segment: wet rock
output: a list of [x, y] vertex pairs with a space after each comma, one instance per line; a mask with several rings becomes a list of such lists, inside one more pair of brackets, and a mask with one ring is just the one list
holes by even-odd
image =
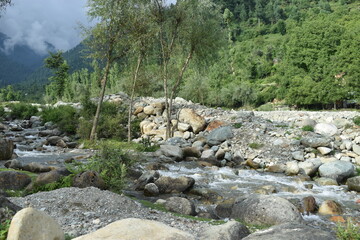
[[334, 124], [326, 123], [317, 123], [314, 128], [314, 132], [325, 136], [333, 136], [338, 133], [338, 129]]
[[47, 141], [50, 145], [55, 146], [57, 145], [60, 140], [62, 140], [62, 138], [58, 136], [52, 136], [48, 138], [47, 137]]
[[300, 240], [298, 239], [305, 240], [336, 240], [336, 238], [331, 232], [322, 230], [305, 225], [293, 223], [285, 223], [280, 225], [274, 226], [268, 229], [258, 231], [242, 239], [245, 240], [286, 240]]
[[207, 137], [207, 143], [211, 146], [218, 145], [227, 140], [233, 138], [232, 127], [228, 126], [223, 126], [225, 127], [221, 127], [217, 128], [210, 132], [208, 136]]
[[8, 160], [12, 158], [13, 153], [14, 149], [14, 145], [12, 141], [11, 140], [1, 139], [0, 140], [0, 161], [3, 160]]
[[153, 183], [149, 183], [145, 185], [144, 190], [144, 195], [147, 196], [158, 196], [159, 194], [159, 190], [157, 186]]
[[331, 139], [327, 137], [324, 137], [320, 135], [316, 135], [312, 137], [305, 137], [301, 139], [301, 144], [305, 146], [306, 147], [310, 147], [314, 148], [321, 147], [326, 147], [330, 145]]
[[167, 210], [173, 212], [179, 213], [181, 214], [194, 216], [196, 215], [195, 206], [193, 202], [185, 198], [179, 197], [171, 197], [167, 199], [164, 205]]
[[76, 143], [78, 142], [67, 142], [66, 145], [68, 148], [76, 148], [78, 144]]
[[288, 175], [292, 176], [293, 175], [297, 175], [299, 173], [300, 169], [298, 165], [297, 161], [290, 161], [286, 163], [286, 167], [285, 174]]
[[182, 122], [189, 124], [192, 128], [193, 132], [196, 134], [205, 129], [206, 123], [205, 119], [201, 116], [199, 115], [192, 109], [185, 108], [185, 109], [180, 110], [179, 115], [179, 121]]
[[[6, 208], [10, 210], [15, 213], [23, 208], [21, 208], [21, 207], [14, 204], [5, 197], [0, 195], [0, 210], [1, 208], [5, 209]], [[1, 217], [0, 219], [2, 219]]]
[[194, 179], [190, 177], [184, 177], [184, 176], [176, 178], [166, 177], [168, 176], [162, 176], [154, 182], [158, 187], [160, 193], [180, 193], [185, 191], [192, 187], [195, 183]]
[[320, 185], [323, 186], [337, 186], [338, 184], [338, 183], [335, 179], [323, 177], [316, 179], [315, 182]]
[[76, 238], [73, 240], [81, 240], [108, 239], [113, 239], [132, 240], [136, 239], [149, 240], [195, 240], [194, 236], [186, 232], [168, 226], [162, 223], [156, 221], [132, 218], [128, 218], [114, 222], [110, 224], [105, 227], [100, 229], [95, 232], [82, 236]]
[[175, 158], [175, 160], [180, 160], [184, 158], [184, 154], [182, 149], [180, 147], [173, 145], [161, 145], [160, 148], [161, 153], [166, 156]]
[[282, 164], [275, 164], [270, 166], [269, 166], [267, 170], [268, 172], [279, 173], [284, 173], [286, 170], [286, 165]]
[[243, 221], [250, 224], [263, 224], [274, 225], [284, 223], [292, 222], [301, 223], [303, 220], [297, 208], [287, 200], [281, 197], [264, 195], [259, 195], [253, 194], [245, 198], [241, 198], [236, 200], [233, 206], [232, 211], [231, 218], [238, 218]]
[[268, 195], [274, 193], [278, 192], [277, 191], [275, 187], [271, 185], [266, 185], [262, 186], [258, 188], [254, 191], [255, 193], [260, 194]]
[[61, 135], [61, 131], [57, 129], [47, 129], [49, 130], [44, 130], [39, 132], [39, 136], [42, 137], [54, 136], [58, 136]]
[[104, 181], [97, 172], [93, 171], [85, 171], [87, 172], [80, 173], [78, 174], [74, 177], [72, 186], [75, 187], [84, 188], [94, 186], [92, 187], [96, 187], [100, 189], [106, 189], [106, 185]]
[[158, 172], [154, 170], [150, 170], [145, 172], [138, 178], [136, 182], [136, 186], [135, 189], [138, 190], [143, 190], [146, 184], [151, 183], [152, 183], [158, 179], [160, 177], [159, 172]]
[[21, 128], [26, 129], [28, 129], [32, 127], [32, 125], [31, 121], [27, 120], [23, 120], [20, 124]]
[[246, 165], [253, 169], [257, 169], [261, 166], [259, 164], [255, 162], [251, 159], [247, 159], [245, 162], [245, 166]]
[[302, 202], [300, 212], [305, 213], [303, 214], [309, 215], [310, 213], [314, 213], [318, 210], [319, 206], [317, 204], [316, 199], [312, 196], [307, 196], [302, 199]]
[[49, 166], [45, 166], [39, 163], [34, 162], [30, 162], [32, 163], [27, 164], [22, 167], [23, 170], [36, 173], [44, 172], [48, 172], [54, 169], [53, 167]]
[[300, 170], [302, 171], [307, 175], [312, 177], [313, 176], [316, 174], [319, 168], [322, 164], [321, 160], [317, 158], [313, 158], [315, 159], [309, 159], [303, 162], [299, 162], [298, 165]]
[[335, 179], [338, 183], [339, 183], [354, 175], [355, 168], [354, 167], [352, 163], [343, 161], [336, 160], [336, 161], [331, 162], [323, 164], [319, 167], [319, 173], [321, 177], [326, 177]]
[[360, 192], [360, 176], [355, 176], [357, 177], [348, 178], [347, 181], [348, 190], [353, 191], [355, 191]]
[[12, 160], [6, 161], [4, 164], [4, 165], [6, 168], [17, 169], [22, 169], [22, 164], [18, 159], [14, 159]]
[[25, 188], [31, 181], [31, 179], [27, 174], [14, 171], [2, 171], [4, 172], [0, 172], [0, 188], [3, 189], [20, 190]]
[[206, 229], [200, 234], [200, 240], [235, 240], [242, 239], [250, 234], [250, 232], [247, 228], [247, 227], [236, 221], [233, 220], [223, 224], [217, 226], [213, 226]]
[[20, 125], [16, 124], [10, 124], [9, 127], [10, 131], [18, 132], [23, 131], [23, 129]]
[[201, 153], [198, 148], [194, 147], [186, 147], [182, 149], [183, 151], [184, 157], [194, 157], [198, 158], [201, 157]]
[[343, 211], [341, 205], [335, 201], [331, 200], [326, 200], [320, 205], [319, 210], [319, 214], [326, 215], [338, 215], [343, 213]]
[[32, 208], [25, 208], [18, 212], [12, 219], [7, 238], [9, 240], [56, 240], [64, 240], [64, 233], [61, 228], [59, 224], [52, 218], [43, 212], [37, 210]]
[[215, 208], [215, 214], [220, 218], [230, 218], [232, 212], [233, 204], [234, 203], [221, 203], [223, 204], [218, 204]]

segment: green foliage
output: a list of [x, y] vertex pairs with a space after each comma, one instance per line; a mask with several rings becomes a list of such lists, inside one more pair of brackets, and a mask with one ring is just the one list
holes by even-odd
[[234, 123], [233, 126], [235, 128], [241, 128], [242, 127], [242, 123]]
[[104, 180], [107, 186], [112, 190], [116, 192], [120, 192], [124, 186], [125, 182], [125, 179], [128, 167], [132, 165], [136, 161], [132, 158], [134, 157], [118, 148], [114, 148], [110, 145], [105, 142], [100, 145], [101, 149], [99, 153], [94, 156], [86, 166], [87, 168], [95, 171], [99, 173]]
[[74, 173], [67, 176], [63, 177], [58, 181], [50, 183], [44, 185], [34, 186], [34, 188], [29, 192], [26, 194], [31, 194], [39, 192], [50, 191], [61, 188], [70, 187], [72, 186], [73, 179], [75, 175]]
[[264, 145], [260, 143], [252, 142], [254, 143], [250, 143], [249, 146], [250, 148], [255, 149], [259, 149], [263, 147]]
[[105, 144], [109, 146], [111, 147], [109, 148], [122, 149], [126, 149], [126, 151], [145, 152], [154, 152], [159, 149], [159, 145], [153, 145], [149, 140], [143, 139], [141, 143], [129, 142], [123, 142], [114, 140], [106, 139], [108, 140], [103, 140], [99, 142], [90, 141], [86, 140], [82, 143], [84, 143], [84, 147], [87, 148], [96, 150], [100, 150], [102, 145]]
[[310, 125], [305, 125], [307, 126], [303, 126], [302, 129], [304, 131], [308, 131], [313, 132], [314, 131], [314, 127]]
[[14, 86], [9, 85], [5, 88], [1, 88], [0, 91], [0, 101], [16, 101], [20, 100], [21, 96], [21, 93], [19, 91], [15, 91], [13, 87]]
[[4, 117], [5, 115], [5, 111], [3, 106], [0, 106], [0, 118]]
[[359, 166], [356, 170], [358, 176], [360, 176], [360, 168]]
[[360, 116], [357, 116], [353, 118], [353, 121], [355, 125], [360, 126]]
[[342, 240], [356, 240], [360, 239], [360, 230], [357, 224], [353, 222], [349, 219], [346, 220], [348, 221], [344, 224], [339, 223], [337, 224], [336, 233], [337, 239]]
[[264, 104], [258, 107], [257, 110], [260, 111], [274, 111], [274, 107], [273, 104], [269, 103], [265, 103], [267, 104]]
[[11, 220], [4, 220], [6, 221], [1, 221], [0, 224], [0, 240], [6, 240], [7, 238], [7, 234], [10, 227], [10, 224]]
[[63, 131], [70, 134], [75, 134], [79, 120], [79, 116], [75, 108], [72, 107], [67, 105], [63, 105], [55, 108], [53, 107], [46, 108], [42, 111], [41, 115], [43, 122], [52, 122], [56, 124], [57, 124], [61, 131]]
[[13, 104], [9, 104], [8, 107], [10, 108], [11, 112], [8, 114], [10, 118], [15, 119], [30, 119], [31, 116], [33, 116], [37, 115], [38, 111], [37, 107], [30, 104], [22, 103], [15, 103]]

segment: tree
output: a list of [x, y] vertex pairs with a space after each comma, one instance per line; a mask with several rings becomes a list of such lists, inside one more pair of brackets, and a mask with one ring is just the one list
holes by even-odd
[[1, 12], [1, 11], [5, 9], [6, 6], [11, 4], [11, 0], [0, 0], [0, 14]]
[[222, 38], [222, 33], [220, 30], [221, 16], [219, 10], [211, 1], [205, 0], [195, 1], [197, 0], [177, 0], [175, 5], [167, 5], [164, 0], [154, 0], [155, 6], [153, 10], [154, 19], [158, 26], [159, 32], [158, 37], [160, 48], [160, 63], [162, 73], [165, 102], [165, 108], [167, 121], [166, 130], [166, 138], [172, 137], [172, 127], [171, 122], [173, 106], [173, 100], [177, 94], [183, 79], [184, 74], [194, 56], [205, 59], [208, 54], [213, 52], [218, 48]]
[[68, 78], [68, 74], [69, 66], [66, 61], [63, 57], [61, 51], [56, 52], [58, 53], [51, 53], [50, 51], [50, 56], [44, 60], [45, 64], [46, 67], [54, 71], [55, 71], [55, 75], [50, 77], [49, 79], [51, 83], [50, 84], [47, 88], [46, 90], [47, 90], [48, 95], [54, 99], [61, 99], [64, 93], [66, 79]]
[[93, 19], [97, 19], [99, 22], [92, 28], [87, 30], [88, 39], [87, 43], [92, 51], [91, 57], [105, 63], [105, 67], [101, 83], [101, 90], [97, 107], [90, 136], [90, 140], [94, 140], [96, 137], [96, 131], [99, 119], [102, 104], [105, 93], [106, 87], [111, 66], [115, 61], [120, 59], [125, 56], [128, 50], [129, 40], [127, 37], [127, 28], [129, 12], [128, 12], [130, 1], [124, 0], [125, 1], [111, 0], [89, 0], [88, 5], [89, 9], [87, 14]]

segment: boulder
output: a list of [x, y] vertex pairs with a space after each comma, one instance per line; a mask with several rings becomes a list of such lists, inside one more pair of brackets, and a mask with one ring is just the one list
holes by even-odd
[[319, 214], [326, 215], [339, 215], [343, 213], [341, 205], [335, 201], [331, 200], [326, 200], [320, 205], [319, 210], [318, 209]]
[[285, 171], [286, 175], [296, 175], [298, 174], [300, 169], [297, 161], [290, 161], [286, 163], [286, 169]]
[[84, 188], [94, 186], [92, 187], [96, 187], [100, 189], [106, 189], [106, 185], [104, 181], [96, 171], [86, 171], [76, 175], [73, 180], [72, 186], [75, 187]]
[[143, 112], [148, 115], [155, 115], [155, 108], [152, 106], [147, 106], [143, 108]]
[[178, 146], [172, 145], [161, 145], [160, 148], [161, 153], [166, 156], [175, 158], [175, 160], [180, 160], [184, 158], [184, 154], [182, 149]]
[[322, 155], [326, 155], [330, 153], [331, 153], [332, 149], [327, 147], [318, 147], [317, 149]]
[[315, 179], [315, 181], [316, 183], [322, 186], [337, 186], [338, 184], [338, 183], [335, 179], [323, 177], [319, 177], [321, 178]]
[[358, 155], [360, 155], [360, 146], [356, 144], [353, 144], [352, 147], [353, 152], [357, 154]]
[[185, 191], [192, 187], [195, 183], [195, 181], [193, 178], [184, 176], [176, 178], [166, 177], [168, 176], [162, 176], [154, 182], [157, 186], [159, 188], [159, 192], [162, 193], [180, 193]]
[[4, 196], [0, 196], [0, 208], [6, 208], [14, 212], [17, 212], [22, 209], [21, 207], [14, 204], [5, 197]]
[[0, 161], [3, 160], [7, 160], [11, 159], [13, 154], [14, 146], [13, 142], [10, 140], [4, 139], [0, 139]]
[[331, 232], [322, 230], [305, 225], [293, 223], [285, 223], [280, 225], [274, 226], [268, 229], [258, 231], [242, 239], [245, 240], [300, 240], [298, 239], [305, 240], [336, 240], [336, 236], [334, 236]]
[[347, 179], [347, 183], [346, 183], [348, 187], [348, 190], [353, 191], [355, 191], [360, 192], [360, 176], [355, 176], [357, 177], [352, 177]]
[[217, 128], [210, 132], [208, 136], [207, 137], [207, 143], [211, 146], [218, 145], [225, 141], [226, 140], [230, 139], [234, 136], [232, 132], [232, 127], [228, 126], [223, 126], [225, 127], [221, 127]]
[[9, 240], [65, 240], [64, 233], [59, 224], [52, 218], [43, 212], [37, 210], [32, 208], [26, 208], [19, 211], [12, 219], [7, 238]]
[[184, 157], [194, 157], [198, 158], [201, 157], [201, 153], [198, 148], [194, 147], [186, 147], [182, 149], [183, 151]]
[[317, 123], [314, 128], [314, 132], [325, 136], [333, 136], [338, 133], [338, 129], [334, 124], [326, 123]]
[[47, 137], [47, 141], [50, 145], [55, 146], [57, 145], [60, 140], [61, 140], [63, 139], [59, 136], [52, 136], [48, 138]]
[[339, 183], [354, 175], [355, 168], [354, 167], [352, 163], [343, 161], [336, 160], [336, 161], [331, 162], [323, 164], [319, 167], [319, 173], [321, 177], [326, 177], [335, 179], [338, 183]]
[[178, 118], [180, 122], [189, 123], [192, 128], [193, 132], [196, 134], [205, 129], [206, 123], [205, 119], [203, 117], [199, 115], [192, 109], [184, 108], [186, 109], [181, 109], [179, 113], [179, 118]]
[[307, 175], [312, 177], [313, 176], [317, 173], [318, 169], [322, 164], [321, 160], [317, 158], [312, 158], [314, 159], [309, 159], [303, 162], [299, 162], [298, 165], [300, 170], [302, 171]]
[[302, 151], [296, 151], [291, 153], [293, 158], [294, 159], [300, 161], [304, 161], [304, 152]]
[[195, 206], [193, 202], [185, 198], [179, 197], [171, 197], [167, 199], [164, 205], [167, 210], [173, 212], [182, 214], [187, 215], [195, 216], [196, 215]]
[[316, 121], [312, 119], [308, 118], [306, 118], [302, 120], [301, 121], [296, 123], [296, 126], [301, 127], [308, 126], [312, 126], [313, 128], [316, 124]]
[[230, 218], [232, 210], [233, 204], [234, 203], [223, 203], [216, 205], [215, 209], [215, 213], [217, 217], [222, 218]]
[[246, 198], [241, 198], [236, 200], [233, 206], [232, 210], [231, 217], [236, 219], [237, 218], [249, 224], [261, 224], [274, 225], [284, 223], [292, 222], [301, 223], [303, 220], [301, 215], [296, 207], [291, 203], [287, 200], [283, 198], [275, 196], [251, 194]]
[[178, 130], [182, 132], [185, 132], [189, 130], [191, 126], [189, 124], [185, 123], [178, 123], [177, 126]]
[[44, 173], [39, 174], [33, 183], [36, 186], [38, 186], [47, 184], [58, 181], [63, 177], [69, 175], [70, 173], [69, 171], [57, 170], [52, 170], [52, 171]]
[[3, 189], [20, 190], [25, 188], [31, 181], [31, 177], [24, 173], [22, 173], [14, 171], [2, 171], [4, 172], [0, 172], [0, 188]]
[[54, 167], [49, 166], [45, 166], [39, 163], [33, 162], [30, 163], [23, 166], [22, 167], [23, 170], [36, 173], [44, 172], [48, 172], [54, 169], [52, 168]]
[[315, 213], [318, 209], [319, 208], [317, 204], [316, 199], [312, 196], [307, 196], [302, 199], [300, 211], [305, 214], [308, 215], [311, 213]]
[[138, 178], [136, 182], [136, 186], [135, 189], [138, 190], [142, 190], [144, 189], [146, 184], [151, 183], [152, 183], [160, 177], [159, 172], [158, 172], [154, 170], [150, 170], [150, 171], [145, 172]]
[[311, 136], [302, 138], [300, 143], [306, 147], [310, 147], [314, 148], [321, 147], [325, 147], [329, 146], [331, 142], [331, 138], [322, 136], [321, 135], [317, 135], [315, 136]]
[[6, 161], [4, 164], [4, 165], [6, 168], [17, 169], [22, 169], [22, 167], [23, 167], [21, 162], [17, 159], [13, 159], [13, 160]]
[[235, 240], [242, 239], [250, 234], [250, 232], [247, 228], [247, 227], [236, 221], [232, 220], [224, 224], [219, 225], [210, 227], [204, 230], [200, 235], [200, 240]]
[[159, 194], [159, 190], [157, 186], [153, 183], [149, 183], [145, 185], [144, 190], [144, 195], [147, 196], [158, 196]]
[[78, 237], [72, 240], [93, 240], [110, 239], [133, 240], [137, 239], [146, 240], [195, 240], [194, 236], [186, 232], [168, 226], [162, 223], [156, 221], [150, 220], [146, 220], [133, 218], [129, 218], [114, 222], [92, 233], [82, 236]]
[[268, 172], [279, 173], [284, 173], [286, 169], [286, 165], [284, 164], [275, 164], [270, 166], [269, 166], [267, 170]]
[[226, 125], [227, 124], [223, 121], [219, 120], [215, 120], [211, 121], [208, 125], [205, 130], [206, 131], [210, 132], [211, 131], [222, 126]]
[[201, 155], [202, 160], [203, 159], [214, 158], [215, 156], [215, 152], [211, 149], [206, 149], [208, 150], [204, 150]]
[[39, 134], [40, 137], [54, 136], [58, 136], [61, 135], [61, 131], [57, 129], [48, 129], [46, 130], [40, 131]]

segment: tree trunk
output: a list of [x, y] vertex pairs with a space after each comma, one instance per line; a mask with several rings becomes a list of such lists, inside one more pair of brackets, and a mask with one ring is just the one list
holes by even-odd
[[143, 59], [143, 55], [140, 53], [138, 57], [137, 64], [133, 78], [133, 82], [132, 87], [130, 99], [128, 117], [128, 142], [132, 141], [131, 140], [131, 119], [133, 108], [133, 103], [135, 92], [135, 88], [139, 71], [140, 67], [141, 64]]
[[90, 140], [93, 141], [96, 139], [96, 131], [99, 119], [101, 108], [103, 100], [105, 93], [108, 76], [110, 70], [110, 66], [111, 64], [109, 59], [107, 62], [107, 64], [105, 70], [104, 77], [102, 81], [101, 80], [102, 86], [101, 92], [100, 94], [100, 98], [97, 107], [96, 113], [94, 119], [92, 128], [90, 136]]

